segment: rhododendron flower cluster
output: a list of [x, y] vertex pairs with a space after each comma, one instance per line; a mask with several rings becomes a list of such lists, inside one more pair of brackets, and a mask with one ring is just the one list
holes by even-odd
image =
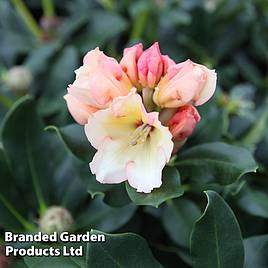
[[68, 92], [65, 96], [68, 108], [74, 119], [80, 124], [85, 126], [85, 133], [90, 143], [97, 151], [90, 165], [91, 172], [96, 175], [96, 179], [102, 183], [119, 183], [126, 181], [139, 192], [149, 193], [155, 188], [161, 187], [162, 181], [162, 170], [171, 157], [172, 153], [176, 153], [192, 133], [196, 125], [200, 120], [200, 115], [195, 107], [203, 104], [211, 98], [216, 88], [216, 72], [189, 60], [177, 64], [166, 55], [161, 54], [158, 43], [154, 43], [151, 47], [143, 51], [143, 44], [137, 44], [124, 50], [124, 54], [120, 62], [106, 55], [97, 48], [87, 53], [83, 61], [83, 66], [76, 70], [76, 79], [68, 88]]

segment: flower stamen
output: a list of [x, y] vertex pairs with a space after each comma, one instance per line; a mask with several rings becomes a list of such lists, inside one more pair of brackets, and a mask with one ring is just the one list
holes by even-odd
[[151, 130], [152, 130], [152, 126], [148, 124], [143, 124], [141, 125], [135, 129], [135, 131], [131, 134], [130, 139], [130, 145], [133, 146], [138, 145], [136, 144], [141, 144], [145, 142]]

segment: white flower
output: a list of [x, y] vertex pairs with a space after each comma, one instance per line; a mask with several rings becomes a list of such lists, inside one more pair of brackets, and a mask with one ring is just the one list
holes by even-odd
[[98, 111], [89, 118], [88, 124], [85, 125], [85, 131], [88, 139], [92, 145], [98, 150], [90, 164], [91, 172], [96, 175], [97, 180], [102, 183], [120, 183], [127, 180], [131, 186], [139, 192], [149, 193], [155, 188], [161, 187], [162, 181], [162, 170], [171, 157], [173, 147], [172, 136], [167, 127], [162, 126], [158, 118], [159, 113], [155, 112], [147, 113], [143, 105], [141, 97], [132, 91], [129, 95], [115, 98], [109, 108]]

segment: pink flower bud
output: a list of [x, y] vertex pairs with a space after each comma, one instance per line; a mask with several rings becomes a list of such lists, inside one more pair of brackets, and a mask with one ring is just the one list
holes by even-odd
[[139, 80], [138, 75], [137, 62], [143, 51], [143, 45], [140, 43], [129, 48], [125, 48], [123, 57], [120, 62], [120, 66], [121, 65], [123, 70], [128, 76], [132, 83], [135, 87], [140, 88]]
[[216, 74], [214, 70], [211, 70], [202, 65], [197, 64], [192, 62], [191, 60], [187, 60], [187, 61], [168, 67], [167, 73], [161, 80], [155, 89], [154, 98], [155, 103], [161, 107], [174, 108], [180, 107], [193, 102], [196, 106], [201, 105], [210, 99], [214, 92], [216, 87]]
[[167, 125], [173, 137], [173, 141], [182, 141], [191, 135], [196, 125], [200, 120], [200, 116], [198, 112], [194, 106], [188, 105], [186, 106], [180, 107], [176, 113], [168, 120]]
[[164, 66], [164, 70], [163, 75], [165, 75], [170, 67], [176, 64], [172, 59], [170, 59], [168, 55], [162, 55], [162, 58]]
[[164, 66], [163, 61], [162, 55], [161, 55], [159, 47], [158, 42], [155, 42], [151, 47], [144, 51], [138, 60], [137, 67], [138, 65], [138, 71], [139, 81], [143, 87], [145, 87], [154, 88], [159, 81], [163, 73]]

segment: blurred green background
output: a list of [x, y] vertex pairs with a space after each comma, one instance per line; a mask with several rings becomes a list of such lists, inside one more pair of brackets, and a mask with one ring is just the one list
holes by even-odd
[[[0, 118], [1, 122], [0, 187], [0, 228], [2, 233], [7, 228], [14, 230], [31, 230], [32, 227], [20, 221], [16, 222], [4, 204], [16, 204], [16, 209], [26, 218], [34, 223], [42, 211], [42, 204], [52, 205], [59, 204], [67, 207], [75, 219], [77, 231], [95, 228], [109, 232], [131, 231], [141, 234], [148, 242], [157, 258], [166, 267], [190, 267], [187, 239], [191, 229], [183, 220], [187, 212], [175, 215], [172, 207], [146, 208], [134, 206], [119, 188], [111, 189], [106, 186], [104, 202], [99, 196], [92, 201], [86, 190], [90, 191], [92, 198], [99, 190], [99, 185], [94, 185], [94, 177], [89, 175], [88, 166], [69, 153], [55, 134], [44, 130], [45, 126], [52, 125], [61, 128], [66, 146], [72, 148], [64, 134], [70, 133], [83, 136], [82, 132], [73, 132], [72, 126], [64, 126], [75, 123], [68, 112], [63, 98], [67, 87], [74, 79], [74, 70], [82, 64], [82, 59], [86, 52], [98, 46], [108, 55], [120, 60], [124, 48], [140, 41], [147, 48], [154, 42], [159, 41], [162, 54], [167, 54], [177, 62], [189, 59], [217, 70], [218, 78], [216, 94], [207, 104], [197, 109], [201, 112], [202, 119], [196, 130], [183, 149], [205, 142], [221, 141], [248, 148], [258, 161], [259, 168], [258, 173], [246, 175], [243, 179], [228, 186], [210, 185], [199, 186], [186, 193], [186, 199], [176, 204], [177, 208], [188, 207], [191, 212], [190, 223], [198, 217], [205, 204], [205, 200], [200, 190], [213, 189], [221, 193], [234, 210], [239, 222], [244, 238], [267, 233], [268, 205], [268, 120], [268, 0], [95, 0], [24, 0], [0, 0]], [[9, 69], [18, 65], [27, 68], [32, 78], [25, 88], [19, 89], [8, 81], [14, 81], [18, 78], [20, 84], [24, 82], [25, 74], [21, 77], [12, 77]], [[43, 196], [32, 196], [39, 189], [30, 186], [29, 179], [34, 174], [39, 178]], [[25, 94], [33, 95], [33, 99], [24, 99], [22, 106], [12, 105]], [[19, 137], [28, 131], [32, 150], [27, 151], [27, 142]], [[26, 162], [33, 157], [38, 175], [32, 170], [31, 162]], [[5, 158], [9, 159], [12, 175], [6, 168]], [[267, 266], [257, 266], [253, 263], [250, 267], [261, 268]], [[84, 150], [82, 143], [77, 153], [82, 154], [79, 150]], [[89, 214], [99, 216], [87, 219]], [[9, 112], [8, 119], [2, 120]], [[88, 177], [92, 179], [88, 187]], [[266, 236], [266, 249], [268, 244]]]

